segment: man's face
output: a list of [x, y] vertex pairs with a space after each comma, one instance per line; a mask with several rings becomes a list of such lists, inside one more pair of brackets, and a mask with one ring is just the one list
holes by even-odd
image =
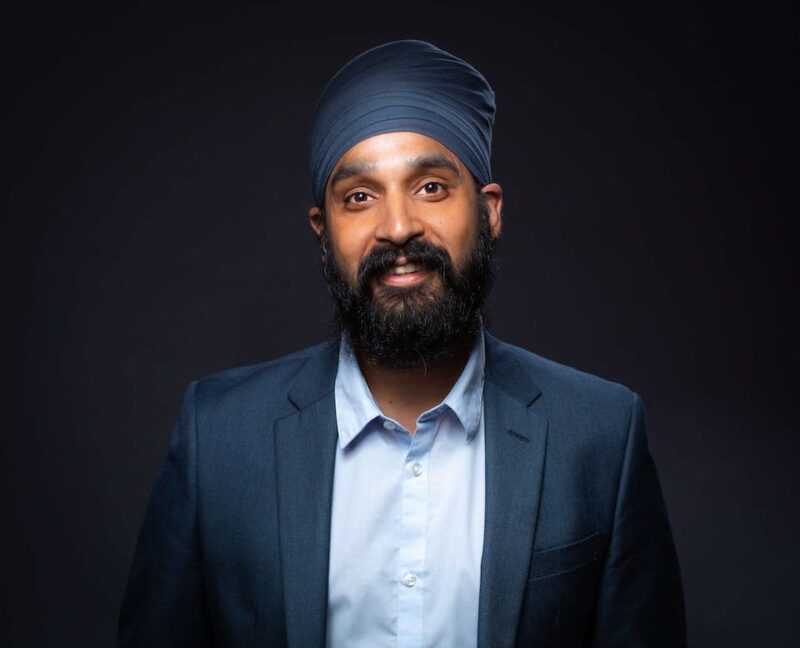
[[323, 259], [342, 325], [356, 347], [379, 364], [401, 366], [445, 356], [466, 336], [473, 335], [490, 279], [491, 246], [499, 234], [502, 195], [499, 185], [491, 184], [481, 189], [480, 198], [470, 172], [450, 150], [431, 138], [416, 133], [402, 132], [378, 135], [361, 142], [344, 154], [333, 169], [326, 191], [324, 217], [315, 207], [309, 212], [311, 223], [323, 243]]

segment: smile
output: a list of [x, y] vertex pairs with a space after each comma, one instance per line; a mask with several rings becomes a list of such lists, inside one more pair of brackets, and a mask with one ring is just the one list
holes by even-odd
[[424, 269], [421, 265], [410, 263], [398, 266], [395, 266], [388, 270], [387, 274], [392, 275], [402, 275], [417, 272], [423, 271]]
[[398, 265], [391, 268], [383, 275], [382, 279], [385, 284], [393, 286], [408, 286], [420, 283], [426, 279], [430, 273], [424, 266], [412, 263], [405, 263], [407, 264]]

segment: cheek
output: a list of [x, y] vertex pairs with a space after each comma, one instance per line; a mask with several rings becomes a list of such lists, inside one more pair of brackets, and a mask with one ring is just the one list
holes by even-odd
[[359, 264], [366, 252], [366, 248], [369, 237], [365, 236], [352, 227], [346, 228], [331, 228], [328, 233], [328, 240], [330, 248], [342, 271], [351, 279], [356, 276]]
[[472, 219], [450, 220], [442, 235], [445, 239], [445, 245], [449, 251], [453, 262], [456, 267], [463, 267], [470, 256], [478, 236], [478, 228], [477, 217]]

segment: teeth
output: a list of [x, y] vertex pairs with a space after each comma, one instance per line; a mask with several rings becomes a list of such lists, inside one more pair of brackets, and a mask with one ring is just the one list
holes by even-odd
[[392, 268], [388, 271], [388, 274], [395, 275], [400, 275], [419, 271], [422, 269], [420, 265], [410, 263], [400, 266], [396, 266]]

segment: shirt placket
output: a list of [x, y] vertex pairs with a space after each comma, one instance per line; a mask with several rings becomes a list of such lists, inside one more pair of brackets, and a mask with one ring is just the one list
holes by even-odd
[[408, 447], [402, 469], [401, 521], [399, 542], [397, 583], [398, 595], [397, 647], [402, 648], [422, 646], [424, 601], [426, 593], [430, 591], [429, 576], [425, 566], [428, 519], [428, 478], [430, 450], [435, 432], [435, 419], [431, 417], [419, 420], [414, 437], [406, 436]]

